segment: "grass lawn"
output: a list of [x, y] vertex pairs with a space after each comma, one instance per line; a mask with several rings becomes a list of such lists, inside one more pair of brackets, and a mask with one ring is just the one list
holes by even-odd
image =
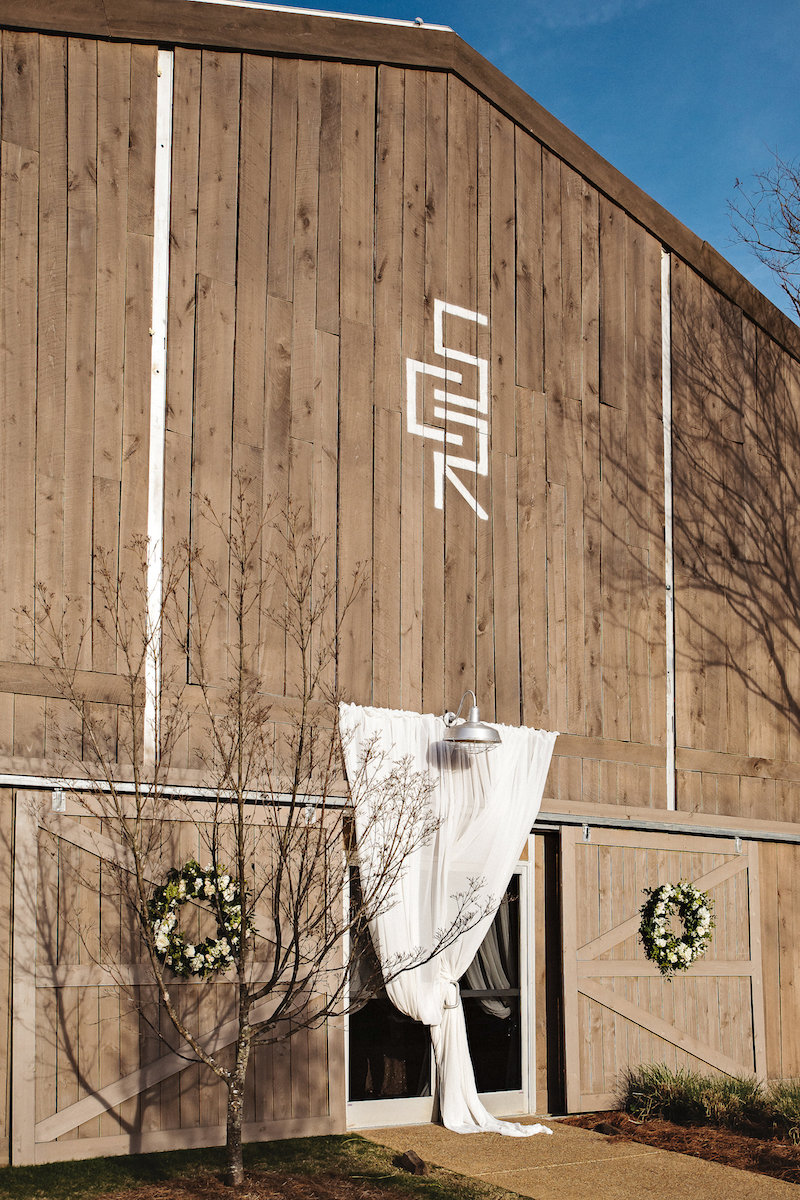
[[124, 1198], [132, 1200], [189, 1200], [216, 1196], [249, 1197], [258, 1200], [280, 1197], [290, 1200], [508, 1200], [510, 1193], [432, 1166], [428, 1176], [413, 1176], [393, 1166], [394, 1152], [353, 1134], [252, 1144], [244, 1146], [246, 1185], [238, 1192], [223, 1185], [224, 1149], [218, 1148], [113, 1157], [30, 1167], [0, 1168], [0, 1200], [77, 1200], [85, 1197]]

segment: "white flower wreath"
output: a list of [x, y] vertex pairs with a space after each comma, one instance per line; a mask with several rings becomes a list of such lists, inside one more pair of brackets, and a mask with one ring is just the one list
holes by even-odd
[[[148, 914], [157, 957], [176, 974], [185, 978], [192, 977], [205, 978], [228, 969], [234, 962], [240, 946], [243, 922], [241, 897], [238, 887], [222, 866], [202, 868], [194, 859], [189, 859], [181, 870], [172, 869], [168, 874], [166, 883], [156, 888], [148, 904]], [[209, 902], [217, 921], [217, 937], [205, 939], [196, 945], [189, 942], [177, 927], [179, 909], [189, 901]], [[254, 927], [249, 916], [244, 919], [244, 937], [251, 937]]]
[[[640, 934], [646, 957], [655, 963], [662, 975], [670, 979], [676, 971], [685, 971], [697, 959], [703, 955], [711, 939], [714, 926], [713, 903], [708, 896], [689, 883], [681, 881], [677, 884], [666, 884], [650, 889], [644, 889], [647, 899], [641, 910]], [[681, 936], [675, 935], [670, 924], [670, 915], [674, 912], [683, 923], [684, 931]]]

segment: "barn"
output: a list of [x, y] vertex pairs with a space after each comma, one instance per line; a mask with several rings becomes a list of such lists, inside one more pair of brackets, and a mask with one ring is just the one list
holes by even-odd
[[[800, 332], [725, 261], [446, 28], [269, 8], [230, 0], [0, 0], [0, 501], [2, 508], [0, 596], [0, 1008], [8, 1013], [0, 1106], [0, 1153], [15, 1165], [224, 1141], [224, 1096], [211, 1075], [156, 1038], [69, 923], [76, 908], [113, 927], [101, 890], [104, 833], [70, 806], [53, 735], [65, 702], [17, 627], [39, 584], [77, 603], [89, 624], [76, 678], [86, 705], [113, 714], [124, 701], [118, 652], [98, 619], [96, 558], [153, 529], [167, 548], [192, 535], [198, 493], [225, 507], [238, 469], [305, 509], [329, 545], [339, 581], [364, 563], [367, 582], [347, 613], [338, 668], [353, 703], [438, 715], [474, 690], [484, 720], [559, 731], [544, 799], [492, 935], [504, 969], [463, 985], [480, 1092], [499, 1115], [605, 1109], [625, 1068], [652, 1060], [768, 1079], [800, 1075], [800, 949], [800, 599], [797, 482], [800, 477]], [[247, 1097], [245, 1136], [262, 1139], [431, 1119], [430, 1052], [417, 1027], [378, 1005], [258, 1052]], [[644, 958], [637, 934], [644, 887], [689, 879], [714, 899], [717, 925], [706, 957], [669, 982]], [[264, 658], [262, 691], [287, 705], [298, 692], [290, 654]], [[188, 741], [174, 778], [199, 786]], [[123, 962], [131, 986], [149, 987], [136, 962]]]

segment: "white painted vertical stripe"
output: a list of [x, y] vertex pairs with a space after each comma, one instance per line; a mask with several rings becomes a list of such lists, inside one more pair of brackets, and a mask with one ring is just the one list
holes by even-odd
[[672, 417], [671, 341], [671, 260], [669, 252], [662, 250], [661, 267], [662, 361], [662, 402], [664, 453], [665, 584], [666, 592], [666, 783], [667, 809], [676, 810], [676, 780], [675, 773], [676, 751], [675, 666], [675, 628], [673, 522]]
[[151, 641], [146, 663], [146, 686], [144, 736], [145, 765], [152, 765], [157, 758], [161, 672], [161, 636], [160, 621], [162, 602], [163, 570], [164, 471], [166, 410], [166, 372], [169, 253], [171, 162], [173, 89], [173, 55], [171, 51], [159, 50], [158, 61], [154, 210], [150, 412], [148, 496], [148, 566], [147, 581], [148, 603], [147, 623]]

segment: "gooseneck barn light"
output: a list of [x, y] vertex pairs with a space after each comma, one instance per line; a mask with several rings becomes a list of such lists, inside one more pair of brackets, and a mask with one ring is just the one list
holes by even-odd
[[[475, 693], [468, 689], [463, 695], [456, 712], [445, 712], [443, 718], [446, 728], [444, 737], [446, 741], [456, 745], [470, 754], [478, 754], [489, 750], [501, 743], [501, 738], [497, 729], [481, 722]], [[465, 699], [468, 695], [472, 697], [473, 703], [469, 710], [468, 719], [458, 723], [458, 719]]]

